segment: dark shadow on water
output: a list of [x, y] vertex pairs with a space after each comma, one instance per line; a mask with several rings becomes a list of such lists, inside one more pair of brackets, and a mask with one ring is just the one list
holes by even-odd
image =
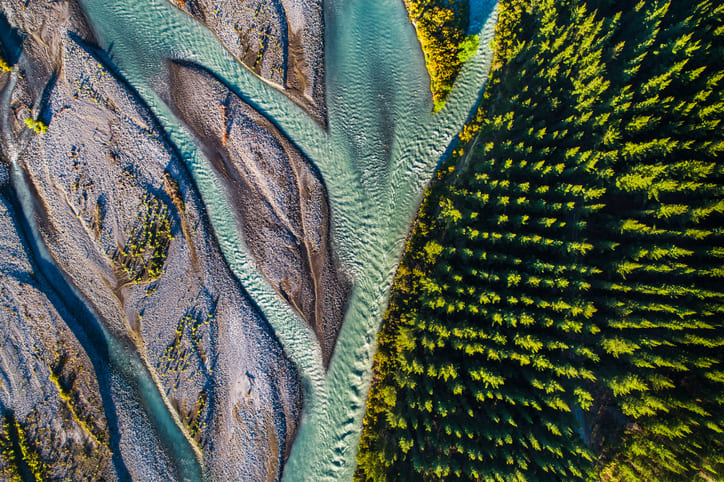
[[22, 40], [23, 38], [17, 29], [11, 27], [5, 16], [0, 11], [0, 42], [2, 45], [0, 49], [0, 53], [5, 60], [11, 65], [15, 64], [18, 60], [22, 51]]
[[34, 271], [39, 287], [79, 341], [91, 361], [98, 383], [104, 411], [107, 419], [110, 435], [110, 448], [112, 452], [112, 462], [119, 480], [130, 481], [131, 477], [120, 455], [120, 436], [115, 408], [110, 392], [109, 373], [110, 369], [106, 361], [109, 357], [107, 344], [96, 319], [64, 278], [59, 268], [43, 259], [31, 233], [31, 228], [24, 216], [17, 196], [13, 188], [0, 188], [0, 195], [6, 198], [14, 211], [17, 230]]

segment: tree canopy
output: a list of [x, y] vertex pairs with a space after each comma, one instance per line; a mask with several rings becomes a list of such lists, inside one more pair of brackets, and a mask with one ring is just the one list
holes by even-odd
[[577, 480], [716, 480], [724, 475], [724, 378], [723, 363], [724, 264], [724, 169], [719, 161], [724, 145], [724, 62], [724, 6], [715, 1], [671, 2], [645, 0], [630, 6], [602, 0], [501, 1], [496, 44], [496, 64], [478, 112], [460, 135], [461, 142], [427, 194], [400, 270], [379, 340], [376, 368], [358, 459], [360, 480]]

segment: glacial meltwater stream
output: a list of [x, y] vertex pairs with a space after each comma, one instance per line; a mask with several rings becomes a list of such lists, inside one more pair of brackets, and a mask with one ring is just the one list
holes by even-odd
[[[81, 333], [75, 332], [76, 337], [92, 345], [86, 348], [90, 353], [100, 353], [104, 358], [104, 364], [118, 376], [112, 381], [106, 380], [105, 366], [96, 365], [97, 373], [101, 387], [114, 383], [117, 389], [131, 393], [141, 404], [149, 423], [148, 427], [155, 432], [159, 439], [171, 456], [175, 456], [174, 464], [179, 477], [184, 480], [198, 480], [201, 476], [202, 472], [192, 445], [186, 439], [179, 427], [180, 421], [167, 408], [162, 396], [151, 375], [136, 351], [119, 341], [104, 327], [96, 313], [91, 310], [87, 302], [57, 268], [42, 239], [34, 211], [34, 199], [21, 169], [13, 157], [11, 167], [11, 175], [19, 207], [27, 224], [26, 228], [27, 242], [41, 273], [57, 293], [63, 293], [64, 301], [68, 309], [72, 311], [79, 322]], [[104, 404], [111, 404], [110, 395], [106, 393], [101, 395], [104, 399]], [[129, 476], [121, 468], [117, 467], [119, 477]]]
[[[370, 380], [376, 338], [392, 278], [425, 187], [449, 145], [478, 102], [490, 67], [495, 16], [495, 1], [480, 0], [476, 11], [482, 19], [479, 50], [465, 65], [442, 112], [431, 114], [432, 101], [422, 52], [401, 0], [327, 0], [325, 7], [325, 54], [329, 126], [326, 132], [299, 107], [237, 62], [210, 31], [165, 0], [81, 0], [100, 42], [122, 74], [148, 104], [187, 163], [201, 194], [220, 244], [229, 265], [269, 321], [289, 357], [294, 361], [304, 384], [304, 414], [283, 475], [286, 480], [351, 480], [355, 465], [355, 457]], [[352, 276], [354, 283], [343, 324], [328, 371], [323, 368], [320, 347], [313, 332], [278, 295], [255, 268], [215, 174], [190, 135], [154, 91], [167, 59], [180, 59], [197, 63], [212, 71], [244, 99], [272, 120], [317, 166], [326, 184], [332, 213], [333, 241], [345, 270]]]

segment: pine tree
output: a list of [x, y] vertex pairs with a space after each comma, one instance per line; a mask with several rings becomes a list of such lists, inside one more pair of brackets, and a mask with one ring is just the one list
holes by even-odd
[[642, 1], [627, 10], [611, 0], [544, 0], [536, 3], [502, 2], [495, 67], [479, 111], [460, 135], [461, 145], [428, 194], [407, 251], [380, 338], [376, 372], [360, 452], [360, 478], [378, 480], [484, 479], [489, 480], [672, 480], [715, 479], [724, 473], [722, 331], [724, 259], [724, 172], [718, 160], [723, 148], [724, 7], [712, 1], [687, 2]]

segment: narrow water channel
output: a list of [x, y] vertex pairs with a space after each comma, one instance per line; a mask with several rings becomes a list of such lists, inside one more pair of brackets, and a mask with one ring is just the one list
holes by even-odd
[[[83, 333], [76, 333], [79, 339], [92, 343], [93, 347], [85, 347], [90, 351], [89, 356], [96, 354], [106, 357], [105, 364], [94, 363], [99, 378], [98, 383], [102, 390], [110, 390], [105, 370], [109, 370], [117, 375], [110, 383], [122, 384], [120, 391], [132, 394], [133, 398], [139, 402], [144, 409], [149, 425], [148, 429], [153, 430], [171, 457], [181, 480], [188, 481], [199, 481], [202, 476], [200, 461], [166, 405], [160, 392], [147, 368], [134, 350], [110, 334], [82, 296], [63, 275], [56, 266], [40, 235], [33, 206], [34, 200], [23, 172], [17, 162], [13, 158], [10, 171], [12, 184], [26, 229], [26, 240], [43, 275], [56, 291], [63, 294], [66, 303], [72, 302], [68, 309], [72, 309]], [[122, 462], [114, 458], [119, 477], [128, 476]], [[108, 405], [113, 403], [108, 397], [108, 393], [101, 393], [108, 414]], [[114, 416], [108, 416], [110, 425], [114, 422]], [[114, 451], [118, 450], [118, 446], [111, 446]], [[121, 455], [114, 453], [114, 457]]]
[[[479, 99], [491, 64], [491, 44], [495, 20], [495, 1], [480, 0], [475, 14], [480, 18], [481, 49], [467, 62], [443, 111], [431, 115], [432, 102], [423, 55], [401, 0], [327, 0], [325, 8], [326, 35], [325, 48], [329, 129], [325, 132], [295, 104], [234, 60], [210, 31], [163, 0], [81, 0], [101, 43], [124, 76], [154, 112], [189, 167], [203, 199], [226, 260], [272, 326], [284, 349], [296, 365], [305, 386], [303, 418], [283, 476], [288, 480], [349, 480], [354, 472], [356, 451], [370, 378], [375, 342], [393, 275], [422, 194], [437, 165]], [[217, 178], [187, 132], [153, 90], [168, 57], [199, 63], [216, 74], [243, 98], [267, 116], [311, 159], [323, 176], [330, 198], [335, 249], [355, 282], [343, 325], [328, 372], [323, 371], [319, 346], [314, 335], [253, 267]]]

